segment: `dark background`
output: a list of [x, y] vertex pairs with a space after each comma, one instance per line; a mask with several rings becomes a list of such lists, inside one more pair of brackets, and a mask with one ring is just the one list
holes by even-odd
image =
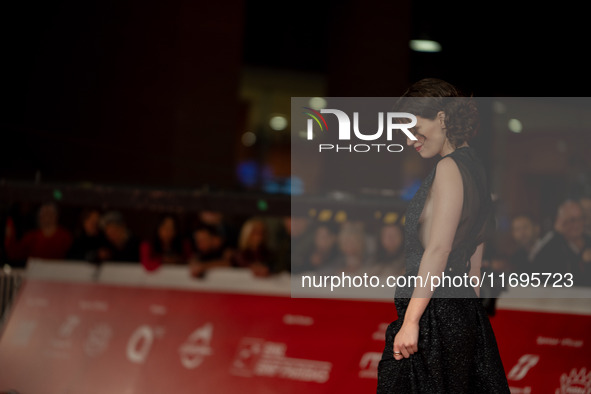
[[[1, 121], [3, 153], [0, 157], [0, 181], [63, 182], [191, 188], [207, 186], [225, 190], [244, 190], [237, 178], [237, 167], [244, 158], [260, 159], [256, 146], [245, 153], [239, 142], [251, 106], [238, 95], [243, 70], [247, 67], [320, 74], [326, 80], [326, 96], [397, 96], [413, 81], [429, 76], [443, 78], [478, 96], [588, 96], [588, 60], [584, 53], [589, 35], [582, 20], [583, 12], [566, 2], [517, 7], [517, 2], [446, 2], [427, 0], [399, 1], [355, 0], [306, 3], [251, 1], [204, 2], [188, 0], [157, 1], [34, 1], [26, 2], [4, 2], [2, 6], [2, 112]], [[407, 40], [426, 36], [442, 43], [443, 51], [437, 54], [410, 52]]]

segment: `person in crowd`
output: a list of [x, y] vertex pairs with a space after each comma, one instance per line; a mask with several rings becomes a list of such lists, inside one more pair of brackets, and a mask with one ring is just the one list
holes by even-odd
[[10, 205], [6, 213], [6, 220], [11, 219], [12, 224], [14, 227], [16, 238], [21, 239], [27, 231], [39, 228], [38, 226], [39, 205], [26, 201], [18, 201]]
[[221, 212], [213, 210], [203, 210], [199, 212], [198, 221], [199, 224], [205, 224], [213, 226], [217, 228], [220, 235], [225, 241], [225, 242], [229, 247], [236, 248], [238, 241], [238, 232], [235, 226], [231, 222], [227, 220]]
[[584, 220], [584, 230], [586, 235], [591, 237], [591, 197], [587, 196], [584, 196], [579, 199], [579, 202], [583, 210]]
[[314, 246], [314, 240], [315, 236], [311, 227], [311, 222], [309, 218], [305, 216], [292, 215], [283, 217], [283, 226], [279, 236], [278, 247], [278, 261], [276, 271], [286, 270], [290, 272], [301, 272], [306, 268], [309, 255]]
[[379, 243], [374, 258], [374, 265], [373, 274], [380, 276], [397, 276], [404, 275], [405, 271], [404, 252], [404, 232], [402, 226], [397, 223], [388, 223], [382, 225], [379, 232]]
[[316, 271], [323, 274], [327, 273], [338, 274], [342, 272], [349, 274], [355, 274], [368, 267], [369, 260], [367, 255], [366, 240], [364, 226], [363, 222], [344, 222], [341, 226], [337, 238], [337, 242], [339, 253], [337, 257], [331, 263], [317, 269]]
[[[26, 201], [17, 201], [9, 205], [8, 209], [2, 217], [2, 222], [4, 226], [1, 238], [6, 241], [8, 232], [9, 234], [16, 239], [22, 239], [25, 233], [30, 230], [37, 228], [38, 207]], [[26, 267], [26, 258], [12, 259], [8, 256], [5, 247], [0, 247], [0, 260], [7, 263], [13, 267]]]
[[99, 257], [100, 261], [124, 262], [139, 262], [139, 242], [135, 236], [129, 230], [120, 212], [114, 211], [110, 211], [101, 217], [101, 226], [106, 238], [106, 245], [99, 250]]
[[212, 268], [230, 266], [231, 264], [234, 251], [227, 243], [220, 231], [220, 227], [210, 224], [202, 224], [197, 227], [193, 233], [193, 252], [189, 262], [191, 276], [200, 278], [204, 276], [207, 270]]
[[178, 221], [174, 215], [166, 214], [160, 218], [153, 235], [152, 239], [143, 241], [140, 245], [140, 260], [145, 269], [149, 271], [153, 271], [164, 265], [178, 265], [187, 264], [191, 254], [191, 245], [189, 241], [182, 238], [179, 233], [179, 228]]
[[277, 257], [273, 271], [279, 272], [286, 271], [291, 271], [291, 216], [285, 216], [281, 218], [281, 225], [277, 232], [276, 237], [277, 241], [276, 254]]
[[339, 234], [338, 241], [341, 254], [343, 258], [345, 270], [348, 271], [354, 271], [363, 264], [365, 255], [365, 236], [362, 224], [358, 223], [348, 222], [343, 225]]
[[59, 216], [57, 204], [50, 202], [41, 205], [37, 214], [38, 224], [38, 229], [27, 231], [20, 240], [16, 238], [16, 233], [13, 221], [9, 218], [5, 232], [5, 247], [7, 257], [11, 260], [22, 260], [30, 257], [34, 257], [46, 259], [64, 259], [72, 244], [72, 236], [70, 232], [59, 224]]
[[283, 216], [280, 220], [281, 225], [277, 231], [276, 238], [276, 256], [277, 256], [273, 270], [275, 272], [281, 272], [286, 271], [291, 272], [291, 256], [292, 250], [291, 248], [292, 220], [291, 216]]
[[105, 246], [106, 240], [100, 228], [100, 220], [101, 214], [99, 210], [91, 208], [83, 210], [81, 217], [81, 227], [78, 231], [74, 239], [72, 246], [69, 251], [67, 257], [70, 259], [79, 260], [83, 260], [95, 263], [100, 262], [99, 254], [99, 250]]
[[240, 232], [238, 250], [233, 256], [231, 262], [232, 266], [237, 267], [249, 267], [256, 276], [264, 277], [271, 275], [271, 268], [274, 257], [267, 245], [267, 229], [263, 220], [256, 217], [247, 220], [243, 225]]
[[584, 233], [584, 222], [583, 209], [578, 201], [570, 199], [562, 203], [558, 208], [554, 228], [535, 246], [532, 270], [536, 272], [563, 273], [561, 274], [572, 273], [574, 286], [591, 286], [591, 238]]
[[336, 262], [340, 258], [340, 253], [338, 241], [340, 229], [338, 224], [333, 222], [320, 222], [315, 226], [313, 247], [309, 252], [301, 271], [314, 271], [321, 270], [325, 267], [330, 266]]
[[533, 257], [534, 247], [539, 240], [540, 232], [540, 227], [530, 215], [524, 214], [523, 213], [515, 216], [511, 223], [511, 235], [513, 240], [517, 246], [516, 250], [510, 254], [509, 259], [510, 270], [519, 273], [528, 273], [532, 271], [531, 265]]

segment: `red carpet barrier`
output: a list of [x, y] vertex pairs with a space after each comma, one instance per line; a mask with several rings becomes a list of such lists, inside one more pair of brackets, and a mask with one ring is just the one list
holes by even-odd
[[12, 388], [24, 393], [204, 393], [289, 393], [356, 392], [375, 392], [375, 374], [382, 348], [385, 325], [395, 314], [393, 305], [382, 303], [352, 302], [328, 300], [292, 299], [285, 297], [197, 292], [52, 282], [28, 281], [25, 285], [0, 342], [0, 390]]
[[[376, 368], [382, 352], [385, 328], [396, 316], [393, 303], [381, 302], [296, 299], [280, 296], [269, 296], [111, 286], [102, 284], [49, 282], [30, 280], [25, 283], [0, 340], [0, 390], [13, 389], [23, 393], [309, 393], [374, 393], [376, 386]], [[513, 393], [562, 393], [587, 392], [591, 386], [591, 316], [583, 315], [500, 310], [491, 318]]]
[[583, 315], [508, 310], [499, 310], [495, 316], [490, 319], [495, 333], [512, 394], [519, 393], [550, 393], [554, 394], [587, 393], [591, 392], [591, 315]]

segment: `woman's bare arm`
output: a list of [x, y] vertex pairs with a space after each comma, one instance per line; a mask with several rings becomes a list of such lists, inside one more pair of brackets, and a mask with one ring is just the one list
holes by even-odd
[[461, 174], [453, 158], [448, 157], [440, 160], [437, 165], [436, 174], [431, 188], [433, 209], [426, 239], [427, 244], [420, 263], [418, 274], [422, 278], [424, 286], [420, 286], [420, 282], [418, 279], [405, 315], [405, 321], [418, 323], [433, 293], [431, 289], [431, 280], [426, 280], [436, 276], [441, 277], [446, 266], [448, 257], [451, 251], [456, 231], [460, 220], [463, 203], [463, 186]]

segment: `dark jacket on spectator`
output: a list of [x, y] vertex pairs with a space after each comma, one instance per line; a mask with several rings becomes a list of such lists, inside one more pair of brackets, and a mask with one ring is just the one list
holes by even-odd
[[[567, 273], [572, 273], [573, 277], [573, 282], [575, 286], [591, 286], [591, 266], [583, 262], [582, 255], [584, 250], [591, 248], [591, 238], [584, 234], [584, 247], [579, 251], [575, 250], [561, 234], [551, 230], [540, 242], [536, 247], [537, 251], [533, 260], [532, 267], [532, 272]], [[563, 278], [562, 285], [566, 283]], [[554, 279], [553, 275], [550, 280]]]

